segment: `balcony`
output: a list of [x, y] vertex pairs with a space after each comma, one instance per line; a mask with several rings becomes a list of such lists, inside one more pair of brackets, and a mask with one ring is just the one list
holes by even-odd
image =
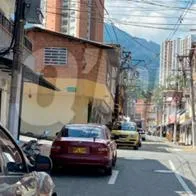
[[[12, 36], [13, 28], [13, 22], [12, 22], [9, 20], [0, 12], [0, 28], [1, 28], [8, 33], [10, 37]], [[24, 44], [25, 48], [29, 50], [30, 51], [32, 51], [32, 43], [26, 38], [28, 37], [24, 37]]]
[[189, 98], [190, 96], [190, 88], [185, 88], [183, 91], [183, 95], [185, 98]]

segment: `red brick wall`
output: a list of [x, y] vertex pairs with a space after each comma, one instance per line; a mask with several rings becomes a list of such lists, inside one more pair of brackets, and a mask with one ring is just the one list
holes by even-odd
[[[44, 66], [44, 48], [49, 47], [66, 47], [68, 50], [68, 62], [65, 66], [61, 66], [51, 65], [56, 69], [57, 77], [64, 78], [80, 78], [87, 79], [93, 81], [97, 81], [101, 83], [106, 83], [106, 73], [107, 65], [104, 59], [107, 58], [106, 51], [91, 45], [77, 42], [72, 40], [55, 35], [50, 34], [46, 32], [34, 32], [30, 31], [32, 32], [28, 32], [28, 35], [33, 44], [33, 54], [36, 58], [36, 67], [37, 71], [43, 70]], [[47, 74], [47, 77], [52, 77], [53, 71], [50, 69]]]
[[[88, 26], [90, 25], [90, 40], [99, 41], [99, 42], [103, 42], [103, 38], [104, 20], [104, 9], [102, 5], [104, 5], [104, 0], [92, 0], [92, 4], [91, 17], [90, 23], [89, 25], [88, 22], [88, 17], [89, 11], [88, 0], [79, 0], [78, 7], [77, 9], [79, 10], [77, 13], [76, 18], [77, 24], [76, 32], [76, 36], [82, 38], [87, 38], [88, 34]], [[61, 19], [62, 15], [61, 10], [62, 4], [61, 0], [47, 0], [46, 20], [46, 29], [52, 30], [57, 32], [61, 32]], [[101, 1], [102, 3], [99, 2]]]
[[59, 9], [61, 6], [61, 0], [47, 0], [46, 13], [46, 29], [53, 30], [53, 31], [60, 32], [61, 30], [61, 9]]
[[87, 38], [88, 32], [87, 33], [88, 25], [88, 0], [80, 0], [80, 3], [78, 5], [80, 11], [78, 12], [78, 16], [79, 20], [77, 20], [77, 37], [84, 38], [88, 39]]
[[93, 40], [103, 42], [103, 38], [104, 24], [103, 26], [104, 20], [104, 0], [95, 0], [97, 1], [92, 1], [94, 2], [92, 6], [93, 13], [93, 17], [91, 21], [91, 32], [90, 39]]

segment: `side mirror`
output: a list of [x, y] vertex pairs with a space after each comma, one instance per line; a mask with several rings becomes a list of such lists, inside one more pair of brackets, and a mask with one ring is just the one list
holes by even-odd
[[40, 155], [38, 157], [37, 155], [35, 169], [37, 171], [43, 171], [49, 173], [50, 173], [50, 172], [52, 168], [52, 162], [50, 158], [46, 156]]
[[56, 137], [59, 133], [60, 132], [56, 132]]

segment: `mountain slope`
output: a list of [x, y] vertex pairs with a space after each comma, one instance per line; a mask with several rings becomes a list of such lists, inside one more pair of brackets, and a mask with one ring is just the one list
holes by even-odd
[[121, 45], [121, 47], [128, 51], [132, 51], [132, 65], [137, 64], [137, 60], [143, 60], [146, 62], [140, 62], [137, 66], [140, 73], [140, 78], [145, 84], [149, 83], [148, 84], [147, 88], [154, 88], [158, 81], [159, 69], [159, 59], [160, 47], [157, 43], [140, 38], [136, 37], [134, 37], [118, 28], [109, 24], [105, 24], [104, 33], [104, 41], [107, 43], [117, 43]]

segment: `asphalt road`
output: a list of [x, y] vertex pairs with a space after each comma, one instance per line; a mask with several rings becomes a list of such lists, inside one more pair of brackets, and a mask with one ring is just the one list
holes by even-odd
[[59, 174], [55, 174], [53, 177], [58, 195], [65, 196], [166, 196], [189, 195], [196, 195], [196, 158], [195, 153], [188, 153], [183, 151], [179, 148], [171, 145], [154, 137], [150, 137], [142, 146], [138, 151], [131, 149], [118, 149], [118, 158], [116, 167], [114, 169], [113, 174], [110, 178], [105, 176], [100, 171], [85, 169], [79, 169], [77, 170], [68, 168], [67, 170], [63, 171]]

